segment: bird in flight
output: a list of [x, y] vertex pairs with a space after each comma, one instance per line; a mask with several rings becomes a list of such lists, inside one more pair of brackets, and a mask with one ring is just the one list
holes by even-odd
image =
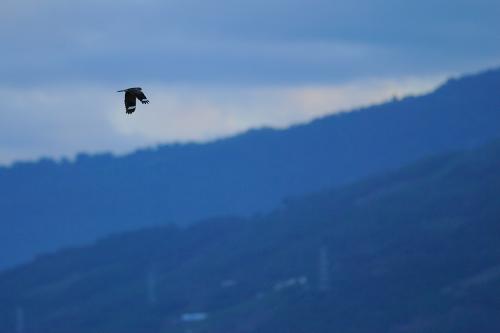
[[116, 91], [119, 92], [125, 92], [125, 104], [126, 114], [130, 114], [134, 112], [136, 108], [136, 99], [140, 100], [142, 104], [147, 104], [150, 102], [142, 91], [142, 88], [138, 87], [133, 87], [135, 88], [130, 88], [122, 90]]

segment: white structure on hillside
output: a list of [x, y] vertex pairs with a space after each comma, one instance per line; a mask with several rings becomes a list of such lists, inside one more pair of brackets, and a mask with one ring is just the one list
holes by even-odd
[[186, 313], [182, 314], [181, 319], [184, 322], [194, 322], [203, 321], [207, 319], [208, 318], [208, 314], [203, 312], [198, 312], [196, 313]]

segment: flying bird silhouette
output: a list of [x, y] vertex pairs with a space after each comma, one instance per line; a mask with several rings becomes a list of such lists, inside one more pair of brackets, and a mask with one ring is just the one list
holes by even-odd
[[147, 104], [150, 102], [142, 91], [142, 88], [138, 87], [132, 87], [134, 88], [130, 88], [122, 90], [116, 91], [119, 92], [125, 92], [125, 104], [126, 114], [130, 114], [134, 112], [136, 108], [136, 99], [140, 100], [142, 104]]

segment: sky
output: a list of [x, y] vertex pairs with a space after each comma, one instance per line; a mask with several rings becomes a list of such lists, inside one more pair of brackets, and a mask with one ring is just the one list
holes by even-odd
[[[94, 0], [80, 1], [46, 0], [3, 0], [0, 15], [0, 39], [2, 47], [0, 66], [0, 97], [3, 103], [0, 113], [0, 164], [43, 157], [71, 157], [80, 152], [104, 152], [125, 153], [140, 147], [162, 143], [211, 140], [261, 126], [284, 127], [320, 116], [381, 102], [390, 98], [429, 92], [448, 78], [500, 66], [500, 2], [493, 0], [239, 0]], [[133, 115], [125, 115], [122, 95], [115, 91], [133, 86], [142, 86], [152, 104], [139, 106]]]

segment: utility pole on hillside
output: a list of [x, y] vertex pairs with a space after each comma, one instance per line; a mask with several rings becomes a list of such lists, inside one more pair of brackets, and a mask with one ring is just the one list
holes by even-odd
[[328, 253], [328, 246], [324, 245], [320, 247], [318, 265], [319, 265], [318, 274], [318, 288], [320, 292], [325, 292], [329, 291], [331, 286], [330, 283], [330, 263]]
[[150, 305], [155, 305], [157, 301], [157, 277], [154, 268], [150, 268], [148, 271], [146, 280], [147, 290], [147, 300]]
[[16, 308], [16, 333], [24, 333], [25, 323], [25, 318], [24, 309], [20, 306]]

